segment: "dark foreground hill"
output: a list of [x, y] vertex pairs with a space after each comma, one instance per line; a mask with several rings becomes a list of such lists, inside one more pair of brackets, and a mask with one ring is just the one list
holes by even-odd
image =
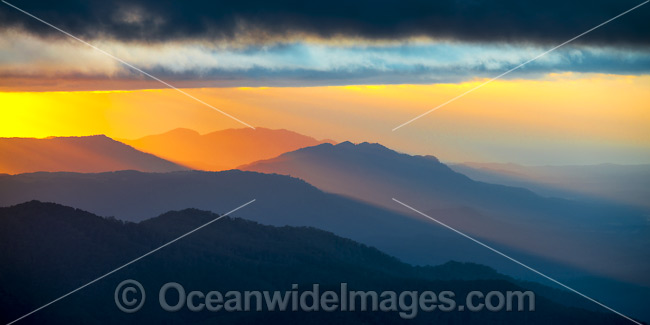
[[[472, 242], [446, 229], [437, 226], [425, 220], [419, 220], [335, 194], [326, 193], [300, 180], [286, 176], [232, 170], [221, 172], [208, 172], [194, 171], [167, 173], [146, 173], [127, 171], [93, 174], [67, 173], [40, 173], [13, 175], [0, 175], [0, 206], [9, 206], [32, 200], [57, 203], [82, 209], [101, 216], [113, 216], [119, 219], [136, 222], [157, 216], [168, 211], [189, 208], [226, 212], [254, 198], [256, 202], [238, 212], [237, 216], [269, 225], [280, 226], [308, 226], [330, 231], [340, 236], [376, 247], [407, 262], [417, 264], [441, 264], [451, 259], [485, 264], [507, 273], [522, 277], [531, 276], [530, 272], [507, 260], [500, 258]], [[575, 275], [577, 270], [563, 268], [552, 261], [526, 256], [528, 260], [565, 274]]]
[[[189, 208], [225, 212], [253, 199], [258, 199], [253, 204], [237, 212], [237, 216], [268, 225], [281, 226], [307, 226], [330, 231], [339, 236], [375, 247], [408, 263], [419, 265], [434, 265], [453, 260], [483, 264], [515, 277], [550, 284], [534, 273], [445, 228], [436, 225], [430, 221], [387, 210], [349, 198], [324, 192], [300, 180], [286, 176], [232, 170], [223, 172], [205, 172], [195, 171], [164, 173], [145, 173], [130, 171], [94, 174], [64, 173], [40, 173], [13, 175], [0, 175], [0, 206], [8, 206], [36, 199], [77, 207], [101, 216], [114, 216], [124, 220], [139, 221], [157, 216], [168, 211]], [[647, 273], [636, 267], [649, 261], [636, 256], [647, 251], [647, 238], [635, 225], [628, 230], [638, 233], [628, 238], [634, 245], [634, 250], [617, 250], [608, 238], [619, 234], [604, 234], [599, 242], [582, 245], [559, 245], [559, 250], [552, 250], [552, 255], [569, 255], [575, 258], [569, 259], [592, 267], [580, 268], [556, 259], [550, 259], [521, 250], [517, 245], [507, 246], [481, 236], [476, 237], [517, 259], [561, 281], [576, 281], [575, 288], [621, 311], [649, 319], [645, 302], [650, 296], [650, 290], [642, 286], [631, 288], [618, 278], [619, 283], [610, 283], [617, 278], [594, 275], [602, 264], [631, 276], [647, 280]], [[577, 240], [573, 237], [556, 235], [537, 241], [526, 233], [508, 232], [505, 237], [525, 237], [528, 243], [551, 246], [556, 246], [563, 241]], [[566, 231], [581, 230], [592, 226], [588, 223], [581, 223]], [[434, 216], [449, 219], [450, 215], [442, 214]], [[583, 277], [595, 277], [588, 282], [582, 281]], [[640, 236], [642, 241], [634, 242]]]
[[[158, 289], [164, 284], [172, 281], [183, 285], [187, 291], [270, 290], [289, 291], [294, 283], [301, 288], [311, 288], [311, 284], [318, 283], [324, 289], [338, 290], [343, 281], [353, 290], [411, 290], [454, 291], [459, 298], [471, 290], [526, 290], [518, 284], [488, 268], [473, 264], [451, 263], [437, 267], [413, 267], [370, 247], [312, 228], [264, 226], [240, 219], [224, 218], [22, 320], [21, 324], [42, 323], [211, 323], [220, 322], [232, 324], [263, 323], [355, 324], [366, 323], [456, 324], [461, 323], [488, 324], [617, 324], [628, 324], [627, 320], [613, 314], [596, 312], [564, 306], [541, 294], [536, 295], [536, 310], [532, 312], [440, 312], [421, 312], [412, 320], [404, 320], [395, 312], [208, 312], [189, 312], [186, 307], [176, 313], [162, 311], [158, 301]], [[0, 210], [0, 321], [8, 322], [212, 219], [218, 215], [193, 209], [167, 213], [137, 224], [99, 217], [84, 211], [63, 206], [33, 201]], [[125, 278], [139, 281], [148, 293], [143, 308], [134, 314], [122, 313], [115, 305], [114, 290]]]

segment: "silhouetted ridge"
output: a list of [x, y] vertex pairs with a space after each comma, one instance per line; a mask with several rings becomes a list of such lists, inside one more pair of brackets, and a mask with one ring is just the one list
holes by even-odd
[[165, 172], [183, 170], [187, 170], [186, 167], [165, 160], [150, 154], [139, 151], [130, 146], [114, 140], [104, 135], [94, 135], [92, 136], [70, 137], [52, 137], [43, 139], [27, 138], [0, 138], [0, 173], [14, 174], [43, 171], [98, 172], [124, 170], [130, 169], [148, 172]]
[[[462, 298], [471, 290], [526, 290], [510, 279], [480, 265], [452, 262], [436, 267], [413, 267], [375, 249], [318, 229], [303, 227], [272, 227], [237, 218], [226, 217], [200, 230], [37, 313], [25, 321], [37, 323], [55, 323], [73, 318], [76, 323], [147, 323], [174, 322], [210, 323], [218, 320], [238, 324], [260, 322], [283, 324], [308, 320], [311, 324], [399, 323], [403, 322], [396, 313], [310, 313], [308, 317], [303, 313], [192, 313], [185, 310], [175, 313], [163, 312], [153, 298], [135, 316], [116, 310], [113, 296], [116, 286], [125, 279], [136, 279], [155, 298], [157, 288], [171, 281], [182, 284], [188, 290], [290, 290], [292, 283], [297, 283], [305, 290], [311, 289], [311, 284], [318, 283], [322, 290], [338, 290], [341, 282], [346, 282], [353, 290], [431, 290], [435, 291], [452, 290]], [[61, 205], [33, 201], [0, 209], [0, 286], [4, 292], [0, 299], [0, 320], [8, 322], [77, 287], [149, 251], [197, 226], [217, 217], [214, 213], [193, 209], [173, 211], [137, 224], [115, 221]], [[515, 323], [528, 324], [566, 323], [615, 324], [628, 322], [616, 315], [592, 312], [582, 309], [565, 307], [537, 294], [535, 312], [421, 313], [411, 324], [456, 324], [459, 320], [489, 324]]]
[[[44, 173], [13, 175], [0, 175], [0, 207], [35, 199], [73, 206], [102, 215], [137, 221], [160, 215], [168, 211], [189, 208], [226, 212], [253, 199], [258, 201], [237, 212], [236, 216], [275, 226], [312, 226], [377, 248], [408, 263], [423, 265], [436, 265], [455, 259], [489, 265], [500, 272], [530, 280], [539, 280], [537, 275], [503, 258], [497, 258], [472, 242], [423, 218], [404, 216], [409, 212], [390, 199], [395, 197], [436, 218], [542, 270], [551, 270], [560, 281], [593, 274], [589, 270], [603, 270], [647, 280], [646, 268], [648, 246], [637, 244], [647, 242], [634, 215], [626, 215], [627, 211], [560, 200], [542, 198], [516, 189], [469, 181], [473, 188], [464, 188], [461, 182], [444, 182], [445, 178], [428, 176], [439, 165], [424, 157], [416, 158], [391, 152], [401, 161], [408, 162], [407, 168], [395, 168], [392, 159], [361, 159], [359, 165], [354, 162], [366, 155], [349, 155], [344, 152], [340, 156], [320, 155], [306, 164], [291, 167], [309, 168], [313, 166], [327, 170], [318, 181], [349, 191], [349, 196], [367, 195], [368, 200], [378, 191], [396, 211], [392, 211], [353, 199], [325, 192], [298, 179], [285, 176], [242, 171], [212, 172], [191, 171], [155, 174], [130, 171], [95, 174], [61, 173]], [[617, 297], [628, 298], [619, 291], [608, 291], [596, 295], [615, 306], [641, 315], [646, 306], [638, 303], [646, 300], [633, 298], [623, 301]], [[459, 202], [444, 195], [467, 199], [467, 206], [452, 206], [447, 209], [427, 210], [427, 204], [441, 202], [451, 204]], [[429, 167], [426, 173], [415, 170], [418, 164]], [[346, 187], [335, 186], [344, 179]], [[336, 161], [346, 162], [343, 166]]]
[[240, 165], [263, 159], [271, 158], [286, 152], [309, 146], [317, 145], [324, 142], [295, 132], [283, 129], [275, 130], [259, 127], [253, 130], [249, 128], [221, 130], [205, 134], [200, 134], [195, 131], [187, 129], [175, 129], [165, 133], [143, 137], [139, 139], [122, 141], [142, 150], [195, 169], [215, 171], [232, 169]]
[[[339, 194], [401, 213], [424, 218], [395, 202], [394, 198], [437, 220], [474, 237], [513, 249], [515, 254], [523, 252], [587, 270], [598, 270], [599, 274], [646, 286], [650, 285], [647, 273], [650, 268], [650, 237], [644, 235], [650, 228], [643, 211], [619, 205], [590, 201], [586, 202], [540, 196], [527, 189], [475, 181], [455, 171], [432, 156], [414, 156], [397, 152], [378, 144], [345, 142], [334, 146], [321, 145], [283, 154], [277, 158], [261, 161], [241, 167], [246, 170], [287, 175], [303, 179], [326, 192]], [[620, 263], [610, 263], [614, 259]]]

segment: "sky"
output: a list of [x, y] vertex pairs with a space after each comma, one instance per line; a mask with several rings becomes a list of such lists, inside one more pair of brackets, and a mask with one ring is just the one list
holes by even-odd
[[[203, 2], [193, 1], [34, 1], [14, 0], [8, 2], [254, 126], [284, 128], [322, 139], [378, 142], [405, 153], [434, 155], [445, 161], [478, 161], [544, 164], [650, 163], [650, 27], [650, 5], [645, 5], [410, 124], [392, 132], [395, 127], [436, 106], [641, 3], [636, 1], [559, 1], [533, 2], [484, 0], [466, 1], [274, 1]], [[103, 134], [119, 139], [131, 139], [182, 127], [204, 132], [245, 126], [161, 84], [9, 6], [0, 5], [0, 137], [37, 137]]]

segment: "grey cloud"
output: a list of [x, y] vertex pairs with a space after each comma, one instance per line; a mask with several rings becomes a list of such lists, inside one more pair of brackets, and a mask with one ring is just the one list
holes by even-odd
[[[418, 36], [480, 42], [560, 43], [640, 3], [632, 0], [617, 1], [605, 0], [577, 1], [556, 0], [540, 1], [501, 0], [404, 0], [398, 1], [364, 0], [354, 1], [344, 0], [310, 1], [282, 0], [278, 1], [256, 0], [221, 1], [122, 0], [114, 1], [96, 0], [38, 1], [13, 0], [12, 3], [76, 35], [89, 38], [108, 37], [128, 41], [160, 41], [184, 39], [233, 40], [245, 34], [249, 37], [262, 39], [279, 38], [304, 34], [327, 38], [340, 36], [370, 39], [401, 39]], [[650, 45], [650, 5], [646, 5], [579, 40], [583, 44], [619, 44], [645, 47]], [[0, 10], [0, 26], [7, 28], [20, 28], [42, 36], [52, 36], [58, 33], [49, 27], [5, 5]]]

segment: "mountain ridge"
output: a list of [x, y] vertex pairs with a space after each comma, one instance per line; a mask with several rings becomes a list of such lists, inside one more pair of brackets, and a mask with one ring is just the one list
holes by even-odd
[[[127, 171], [93, 174], [69, 173], [40, 173], [13, 175], [0, 175], [0, 206], [8, 206], [36, 199], [42, 201], [74, 206], [102, 216], [113, 216], [122, 220], [137, 222], [166, 212], [190, 207], [209, 211], [227, 211], [255, 198], [255, 202], [238, 212], [238, 216], [269, 225], [313, 226], [368, 245], [374, 246], [412, 264], [439, 264], [454, 257], [495, 267], [501, 271], [523, 277], [531, 277], [528, 272], [505, 260], [494, 259], [479, 247], [454, 233], [434, 225], [423, 218], [414, 218], [347, 197], [327, 193], [301, 179], [286, 176], [234, 170], [220, 172], [184, 171], [157, 174]], [[551, 261], [528, 256], [541, 265], [551, 264], [565, 275], [584, 272], [558, 265]], [[437, 247], [444, 244], [451, 249], [431, 251], [430, 247]]]
[[142, 152], [126, 144], [122, 143], [104, 135], [95, 135], [91, 136], [67, 137], [50, 137], [41, 139], [31, 138], [0, 138], [0, 173], [15, 174], [44, 171], [99, 172], [122, 170], [130, 169], [147, 172], [163, 172], [187, 170], [184, 166], [168, 161], [151, 154]]
[[[113, 293], [117, 284], [125, 278], [138, 279], [147, 290], [172, 280], [189, 288], [243, 290], [286, 290], [293, 283], [303, 284], [318, 283], [325, 288], [346, 282], [353, 288], [369, 290], [403, 290], [407, 289], [452, 290], [461, 297], [471, 290], [526, 290], [522, 286], [479, 265], [453, 262], [438, 266], [414, 267], [375, 249], [318, 229], [299, 227], [273, 227], [238, 218], [225, 217], [217, 222], [85, 289], [30, 317], [27, 321], [38, 322], [69, 319], [72, 314], [77, 321], [85, 323], [110, 322], [127, 323], [180, 321], [198, 323], [215, 321], [211, 313], [164, 313], [153, 304], [145, 305], [135, 318], [114, 308]], [[9, 321], [41, 305], [39, 298], [59, 295], [59, 291], [66, 291], [113, 268], [219, 216], [211, 212], [192, 209], [168, 212], [137, 224], [99, 217], [82, 210], [56, 204], [31, 201], [18, 205], [0, 209], [0, 259], [3, 266], [0, 282], [4, 292], [0, 299], [0, 318]], [[543, 294], [536, 294], [535, 314], [515, 313], [484, 313], [462, 313], [464, 319], [498, 324], [506, 320], [510, 323], [543, 324], [550, 321], [572, 323], [625, 323], [618, 315], [595, 312], [559, 304]], [[339, 319], [338, 323], [374, 322], [392, 320], [397, 314], [383, 313], [379, 315], [364, 313]], [[454, 313], [424, 313], [409, 323], [455, 323]], [[218, 320], [232, 320], [236, 323], [250, 323], [259, 317], [260, 313], [232, 314], [219, 313]], [[284, 323], [302, 315], [291, 314], [280, 316], [263, 313], [271, 323]], [[325, 313], [310, 321], [325, 324], [334, 321]], [[581, 297], [572, 297], [574, 303]], [[24, 242], [25, 237], [34, 239]]]
[[[278, 157], [243, 166], [243, 170], [277, 174], [300, 178], [327, 192], [346, 196], [384, 208], [409, 215], [416, 215], [392, 200], [397, 199], [434, 218], [469, 235], [562, 261], [579, 264], [586, 268], [595, 268], [621, 276], [630, 276], [630, 269], [618, 269], [610, 262], [615, 259], [623, 263], [634, 263], [637, 267], [635, 280], [648, 285], [648, 279], [643, 274], [650, 270], [650, 263], [642, 262], [650, 259], [650, 250], [638, 247], [646, 247], [644, 243], [650, 244], [644, 234], [650, 232], [650, 226], [643, 212], [635, 208], [601, 202], [586, 202], [541, 196], [525, 188], [487, 183], [473, 180], [429, 156], [413, 156], [395, 151], [378, 144], [345, 142], [337, 145], [319, 145], [283, 154]], [[589, 254], [598, 249], [602, 255]]]
[[271, 129], [259, 127], [254, 130], [248, 128], [240, 129], [228, 129], [215, 131], [203, 134], [187, 128], [178, 128], [160, 134], [152, 135], [132, 140], [124, 139], [120, 141], [132, 146], [141, 151], [148, 152], [183, 165], [189, 166], [195, 169], [210, 171], [216, 171], [232, 169], [240, 165], [263, 159], [274, 157], [282, 153], [327, 142], [332, 140], [319, 140], [285, 129]]

